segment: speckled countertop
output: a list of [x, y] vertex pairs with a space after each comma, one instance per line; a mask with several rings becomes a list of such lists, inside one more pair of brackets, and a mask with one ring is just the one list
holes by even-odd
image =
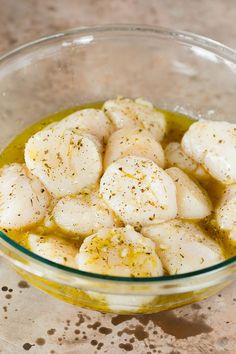
[[[175, 310], [154, 315], [126, 316], [103, 314], [77, 308], [53, 298], [28, 285], [11, 270], [6, 262], [0, 259], [0, 354], [20, 354], [28, 352], [32, 354], [92, 354], [98, 353], [118, 354], [122, 353], [149, 354], [155, 353], [162, 354], [209, 354], [236, 354], [236, 283], [219, 294], [204, 301]], [[0, 52], [40, 36], [75, 26], [108, 23], [140, 23], [160, 25], [194, 32], [211, 37], [236, 48], [236, 27], [235, 23], [236, 7], [234, 0], [177, 0], [121, 0], [117, 1], [107, 0], [0, 0]]]

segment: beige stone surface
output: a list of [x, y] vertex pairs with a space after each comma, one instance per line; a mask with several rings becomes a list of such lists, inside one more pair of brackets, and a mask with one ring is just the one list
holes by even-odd
[[[55, 299], [24, 283], [19, 283], [20, 279], [9, 267], [5, 261], [0, 260], [0, 354], [19, 354], [28, 352], [34, 354], [88, 354], [99, 353], [118, 354], [122, 353], [147, 354], [209, 354], [236, 353], [236, 283], [219, 294], [204, 301], [175, 310], [159, 314], [138, 316], [123, 316], [106, 314], [80, 309]], [[41, 36], [75, 26], [110, 23], [133, 23], [152, 24], [195, 32], [208, 36], [236, 48], [236, 27], [235, 23], [236, 5], [234, 0], [177, 0], [116, 0], [53, 0], [0, 0], [0, 51], [7, 50], [19, 44]]]
[[28, 351], [24, 349], [30, 348], [28, 352], [32, 354], [117, 354], [127, 353], [142, 354], [209, 354], [236, 354], [235, 332], [236, 328], [235, 312], [236, 308], [236, 287], [232, 285], [219, 294], [201, 302], [170, 311], [157, 314], [133, 316], [102, 314], [98, 312], [81, 309], [60, 301], [30, 286], [14, 273], [4, 261], [0, 263], [1, 270], [0, 275], [0, 300], [1, 304], [0, 311], [1, 316], [0, 327], [0, 353], [7, 354], [23, 354]]

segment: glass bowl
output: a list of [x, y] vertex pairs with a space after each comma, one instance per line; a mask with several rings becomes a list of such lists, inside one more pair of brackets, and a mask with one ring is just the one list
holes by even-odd
[[[75, 29], [40, 39], [17, 48], [1, 56], [0, 61], [0, 114], [1, 128], [0, 133], [1, 149], [7, 142], [21, 131], [43, 117], [58, 111], [85, 103], [103, 101], [108, 98], [119, 95], [131, 97], [144, 97], [151, 101], [158, 107], [186, 114], [196, 118], [203, 117], [207, 119], [236, 121], [236, 52], [212, 40], [193, 34], [154, 27], [134, 25], [118, 25]], [[85, 272], [60, 265], [37, 256], [13, 241], [5, 233], [0, 233], [0, 250], [20, 275], [35, 286], [63, 300], [79, 306], [97, 310], [118, 313], [151, 313], [169, 309], [191, 303], [209, 296], [220, 290], [236, 278], [236, 256], [219, 264], [199, 271], [178, 275], [149, 278], [130, 278], [99, 275]]]

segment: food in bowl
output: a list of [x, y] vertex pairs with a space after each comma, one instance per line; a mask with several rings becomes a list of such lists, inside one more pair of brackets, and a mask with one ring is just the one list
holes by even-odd
[[236, 253], [236, 220], [234, 210], [236, 199], [236, 125], [231, 123], [202, 120], [197, 121], [176, 113], [160, 110], [145, 100], [118, 97], [99, 104], [80, 107], [47, 117], [15, 138], [1, 153], [0, 191], [1, 195], [0, 224], [1, 230], [20, 244], [35, 253], [54, 262], [89, 272], [107, 275], [133, 277], [152, 277], [190, 272], [216, 264]]

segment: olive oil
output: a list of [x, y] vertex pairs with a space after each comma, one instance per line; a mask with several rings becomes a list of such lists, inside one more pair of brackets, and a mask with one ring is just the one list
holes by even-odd
[[[24, 161], [24, 148], [25, 144], [30, 137], [50, 124], [59, 121], [76, 111], [87, 108], [101, 108], [103, 103], [95, 103], [74, 107], [61, 112], [58, 112], [44, 118], [29, 127], [13, 139], [5, 149], [0, 153], [0, 167], [14, 162], [23, 163]], [[195, 120], [193, 119], [178, 113], [156, 109], [165, 114], [167, 125], [167, 132], [162, 143], [164, 148], [170, 141], [181, 142], [182, 137], [189, 127]], [[55, 235], [68, 238], [68, 234], [57, 228], [55, 224], [52, 227], [48, 228], [42, 224], [38, 224], [27, 229], [14, 231], [10, 230], [2, 230], [9, 236], [24, 247], [28, 248], [27, 239], [28, 231], [42, 235]], [[199, 223], [207, 232], [212, 238], [216, 239], [223, 247], [225, 256], [228, 257], [232, 256], [236, 254], [236, 246], [234, 246], [229, 242], [225, 233], [219, 231], [215, 226], [213, 217], [211, 216], [199, 222]], [[206, 189], [215, 207], [223, 191], [223, 186], [212, 178], [206, 182], [201, 182], [202, 187]], [[73, 235], [69, 235], [73, 243]]]

